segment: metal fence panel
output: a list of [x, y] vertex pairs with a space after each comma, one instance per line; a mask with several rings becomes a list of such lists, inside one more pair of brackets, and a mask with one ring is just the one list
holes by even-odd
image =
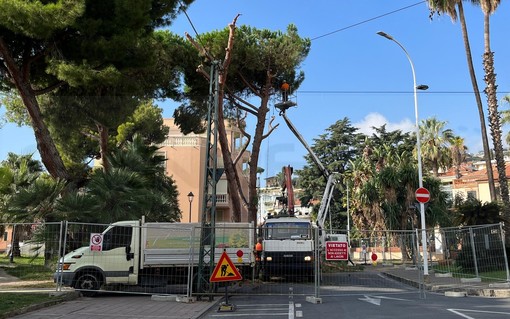
[[0, 284], [1, 289], [8, 288], [30, 286], [35, 286], [41, 288], [51, 288], [55, 287], [53, 280], [53, 274], [55, 270], [61, 246], [62, 231], [61, 222], [56, 223], [4, 223], [0, 224], [0, 230], [2, 235], [0, 238], [0, 266], [8, 273], [15, 277], [11, 280]]
[[[17, 285], [36, 280], [38, 284], [57, 289], [70, 285], [92, 294], [100, 285], [103, 290], [122, 293], [173, 294], [192, 296], [198, 293], [194, 288], [197, 278], [200, 237], [203, 232], [200, 224], [187, 224], [147, 223], [142, 226], [137, 222], [119, 224], [104, 233], [112, 225], [61, 222], [53, 223], [0, 224], [3, 234], [0, 238], [0, 262], [3, 268], [16, 265], [16, 276], [22, 279]], [[263, 262], [256, 264], [253, 252], [256, 230], [250, 225], [216, 224], [214, 266], [224, 251], [242, 275], [243, 280], [224, 283], [211, 283], [212, 294], [223, 294], [223, 287], [227, 286], [230, 294], [295, 294], [319, 297], [357, 291], [361, 294], [369, 291], [386, 292], [416, 292], [416, 288], [424, 289], [427, 280], [424, 276], [423, 244], [420, 230], [398, 231], [365, 231], [327, 230], [335, 234], [328, 239], [345, 240], [349, 243], [347, 260], [326, 260], [326, 248], [320, 241], [327, 231], [312, 228], [305, 231], [291, 227], [284, 227], [278, 230], [262, 229], [261, 236], [266, 236]], [[428, 268], [430, 277], [444, 278], [443, 289], [469, 288], [494, 283], [508, 283], [510, 280], [502, 225], [427, 229]], [[57, 268], [57, 261], [67, 254], [65, 267], [70, 267], [72, 273]], [[100, 234], [101, 249], [94, 247], [93, 235]], [[391, 278], [406, 277], [408, 281], [398, 282]], [[291, 234], [288, 239], [279, 238], [284, 234]], [[90, 265], [74, 268], [73, 264]]]
[[433, 264], [436, 275], [446, 276], [450, 276], [457, 279], [462, 286], [475, 286], [479, 283], [492, 283], [509, 282], [508, 264], [505, 247], [504, 234], [502, 227], [499, 223], [494, 225], [482, 225], [469, 227], [437, 229], [430, 236], [433, 240], [432, 248], [433, 250], [432, 254], [436, 263]]

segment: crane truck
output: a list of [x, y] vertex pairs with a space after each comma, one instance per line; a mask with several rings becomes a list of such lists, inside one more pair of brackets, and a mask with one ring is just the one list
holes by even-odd
[[263, 248], [262, 259], [262, 279], [266, 281], [273, 277], [295, 277], [304, 278], [310, 280], [314, 279], [314, 249], [315, 245], [314, 226], [309, 218], [299, 218], [295, 216], [294, 205], [294, 194], [291, 175], [293, 170], [289, 165], [283, 168], [284, 181], [282, 188], [284, 194], [276, 199], [282, 204], [282, 209], [275, 215], [269, 215], [262, 225], [259, 229], [259, 235], [262, 239]]
[[330, 203], [336, 182], [336, 174], [330, 173], [322, 163], [286, 115], [286, 110], [296, 104], [288, 99], [284, 93], [284, 101], [275, 105], [279, 110], [287, 125], [292, 132], [304, 146], [307, 150], [327, 181], [321, 201], [319, 211], [315, 223], [308, 218], [297, 218], [294, 213], [294, 195], [291, 176], [293, 169], [289, 166], [283, 168], [284, 181], [282, 190], [286, 192], [286, 196], [281, 196], [286, 207], [275, 216], [269, 216], [264, 222], [261, 228], [260, 234], [263, 240], [262, 269], [263, 280], [268, 280], [271, 276], [292, 275], [311, 280], [317, 277], [314, 271], [319, 265], [319, 258], [318, 253], [325, 247], [325, 242], [329, 240], [347, 242], [347, 236], [343, 234], [326, 233], [325, 222], [328, 215]]

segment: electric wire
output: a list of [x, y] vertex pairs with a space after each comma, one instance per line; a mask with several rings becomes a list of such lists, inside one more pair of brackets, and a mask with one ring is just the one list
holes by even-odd
[[425, 0], [419, 2], [391, 11], [372, 18], [367, 19], [359, 22], [327, 33], [310, 39], [312, 41], [343, 31], [361, 25], [378, 19], [410, 8], [426, 2]]
[[180, 8], [179, 8], [185, 15], [196, 36], [197, 40], [208, 55], [213, 57], [216, 58], [208, 52], [206, 47], [205, 47], [201, 41], [199, 34], [195, 26], [187, 12], [186, 13], [185, 6], [181, 3], [183, 2], [179, 1], [180, 5]]

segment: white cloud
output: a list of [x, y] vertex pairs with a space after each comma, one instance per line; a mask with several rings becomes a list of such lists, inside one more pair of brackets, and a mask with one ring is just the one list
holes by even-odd
[[[387, 131], [401, 130], [403, 132], [415, 132], [415, 123], [409, 119], [403, 119], [402, 121], [394, 123], [390, 123], [384, 116], [378, 113], [374, 112], [367, 115], [359, 122], [353, 124], [353, 126], [359, 129], [359, 132], [371, 136], [374, 132], [373, 127], [380, 127], [385, 124], [386, 124]], [[474, 154], [479, 152], [483, 150], [481, 138], [478, 132], [470, 133], [464, 131], [461, 135], [465, 140], [465, 144], [468, 148], [468, 152]], [[489, 135], [489, 142], [491, 148], [492, 146], [492, 141]]]
[[387, 131], [391, 131], [400, 130], [404, 132], [415, 132], [415, 125], [410, 119], [405, 119], [399, 122], [395, 123], [391, 123], [382, 115], [378, 113], [370, 113], [364, 117], [362, 121], [353, 124], [353, 126], [358, 128], [360, 133], [367, 135], [372, 135], [374, 132], [373, 127], [380, 127], [385, 124]]

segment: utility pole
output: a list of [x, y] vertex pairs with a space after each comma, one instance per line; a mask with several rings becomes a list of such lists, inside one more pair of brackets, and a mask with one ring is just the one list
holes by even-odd
[[205, 170], [206, 174], [203, 186], [203, 200], [201, 220], [201, 230], [197, 285], [196, 291], [201, 294], [208, 293], [210, 301], [212, 301], [213, 284], [210, 283], [210, 277], [215, 265], [215, 258], [214, 254], [215, 240], [216, 202], [216, 185], [222, 174], [224, 169], [217, 169], [218, 138], [219, 80], [219, 71], [220, 65], [219, 61], [213, 61], [211, 65], [207, 123], [208, 122], [206, 142], [207, 143], [206, 152]]

